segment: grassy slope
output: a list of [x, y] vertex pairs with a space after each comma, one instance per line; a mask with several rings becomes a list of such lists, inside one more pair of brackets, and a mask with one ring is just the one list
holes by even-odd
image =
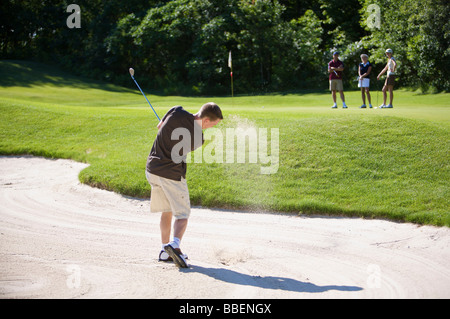
[[[340, 214], [374, 217], [450, 226], [449, 197], [449, 127], [450, 111], [449, 94], [421, 95], [413, 92], [397, 91], [393, 110], [359, 110], [360, 97], [358, 92], [346, 92], [346, 99], [351, 109], [330, 110], [330, 94], [311, 94], [273, 95], [228, 98], [203, 98], [148, 96], [161, 117], [171, 106], [180, 104], [193, 113], [206, 101], [213, 100], [221, 106], [226, 118], [219, 126], [222, 131], [240, 121], [249, 121], [259, 128], [280, 128], [280, 168], [274, 175], [259, 175], [260, 164], [188, 164], [188, 179], [192, 203], [196, 205], [289, 211], [294, 212]], [[150, 189], [143, 173], [147, 156], [156, 132], [156, 120], [139, 91], [73, 77], [50, 67], [28, 62], [0, 61], [0, 154], [31, 154], [49, 157], [71, 158], [92, 164], [79, 175], [83, 182], [133, 196], [150, 196]], [[376, 103], [376, 91], [372, 99]]]

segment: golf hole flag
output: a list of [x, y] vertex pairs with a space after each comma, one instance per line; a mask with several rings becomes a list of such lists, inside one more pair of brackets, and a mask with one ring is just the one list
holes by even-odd
[[233, 87], [233, 80], [232, 63], [232, 54], [230, 49], [229, 54], [228, 62], [228, 66], [230, 69], [231, 86], [231, 89], [232, 97], [234, 96]]

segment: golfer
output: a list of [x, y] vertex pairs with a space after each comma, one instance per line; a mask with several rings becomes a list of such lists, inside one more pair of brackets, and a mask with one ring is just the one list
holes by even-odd
[[[189, 152], [203, 145], [203, 129], [211, 128], [219, 123], [223, 118], [221, 110], [217, 104], [211, 102], [203, 105], [196, 114], [189, 113], [180, 106], [175, 106], [168, 111], [157, 126], [158, 132], [147, 160], [146, 169], [146, 176], [152, 190], [151, 195], [150, 208], [151, 212], [162, 212], [160, 226], [162, 246], [158, 261], [174, 261], [178, 267], [187, 268], [187, 256], [181, 253], [180, 242], [185, 232], [190, 214], [190, 202], [189, 193], [186, 181], [186, 157]], [[170, 242], [172, 217], [175, 217], [173, 238]]]
[[[384, 69], [380, 73], [377, 77], [377, 80], [379, 80], [381, 76], [387, 71], [387, 77], [384, 85], [382, 90], [383, 94], [383, 104], [378, 107], [381, 108], [393, 108], [393, 100], [394, 96], [393, 94], [393, 90], [395, 83], [397, 63], [393, 56], [393, 52], [392, 49], [388, 49], [384, 52], [388, 58], [388, 61]], [[389, 105], [386, 105], [387, 95], [388, 90], [390, 94], [390, 101]]]
[[343, 92], [342, 71], [344, 70], [344, 66], [343, 62], [339, 60], [339, 52], [333, 52], [333, 59], [328, 64], [329, 81], [330, 85], [330, 91], [332, 92], [332, 96], [334, 103], [332, 108], [337, 108], [336, 97], [336, 91], [339, 91], [341, 99], [343, 103], [343, 108], [347, 108], [345, 101], [345, 97]]
[[369, 107], [372, 108], [370, 90], [369, 92], [370, 81], [369, 76], [371, 72], [372, 68], [371, 64], [368, 60], [368, 55], [364, 54], [363, 53], [360, 57], [362, 62], [359, 65], [358, 70], [359, 78], [358, 85], [361, 89], [361, 93], [362, 99], [363, 104], [359, 107], [362, 108], [366, 108], [366, 94], [369, 103]]

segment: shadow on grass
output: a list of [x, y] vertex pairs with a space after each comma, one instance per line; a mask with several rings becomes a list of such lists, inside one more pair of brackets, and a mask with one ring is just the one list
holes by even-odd
[[26, 87], [44, 85], [50, 85], [58, 87], [64, 87], [68, 86], [73, 88], [90, 89], [98, 89], [115, 92], [133, 92], [132, 90], [115, 85], [81, 77], [73, 76], [54, 67], [30, 61], [8, 60], [0, 60], [0, 86], [6, 87], [17, 86]]
[[356, 286], [330, 285], [320, 286], [311, 283], [299, 281], [291, 278], [270, 276], [252, 276], [228, 269], [220, 268], [207, 268], [196, 265], [190, 265], [190, 268], [179, 270], [185, 273], [200, 273], [221, 281], [246, 286], [253, 286], [258, 288], [280, 290], [296, 292], [315, 293], [325, 292], [330, 290], [345, 291], [350, 292], [357, 291], [361, 291], [363, 288]]

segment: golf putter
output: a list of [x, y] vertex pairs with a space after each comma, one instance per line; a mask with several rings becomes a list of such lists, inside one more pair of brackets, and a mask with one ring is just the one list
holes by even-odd
[[133, 68], [129, 68], [129, 72], [131, 77], [139, 89], [140, 91], [143, 95], [152, 109], [154, 113], [160, 122], [160, 119], [153, 107], [144, 93], [137, 82], [134, 77], [134, 70]]

